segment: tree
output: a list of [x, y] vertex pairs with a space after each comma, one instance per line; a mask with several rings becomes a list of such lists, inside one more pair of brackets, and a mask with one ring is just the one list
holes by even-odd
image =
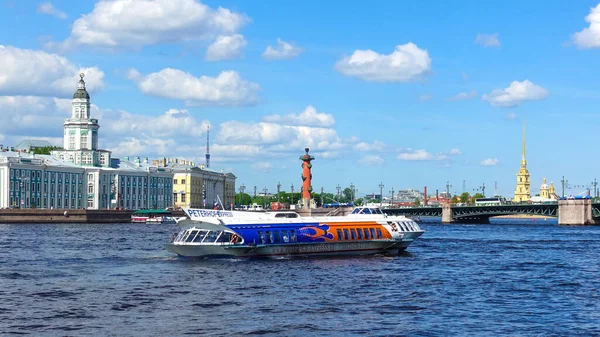
[[454, 195], [451, 200], [452, 203], [455, 204], [460, 202], [460, 200], [458, 196], [456, 195]]
[[415, 207], [416, 206], [420, 206], [421, 205], [420, 198], [416, 198], [414, 202]]
[[343, 198], [343, 202], [352, 202], [353, 200], [352, 190], [349, 188], [345, 188], [342, 193]]
[[252, 198], [249, 194], [245, 193], [237, 193], [236, 196], [236, 203], [242, 205], [250, 205], [252, 202]]
[[51, 153], [51, 151], [55, 150], [62, 149], [61, 147], [53, 146], [47, 146], [45, 147], [36, 147], [31, 149], [31, 150], [34, 154], [45, 155], [50, 155]]
[[467, 203], [469, 202], [470, 194], [467, 192], [463, 192], [460, 196], [460, 202], [463, 203]]
[[481, 193], [477, 193], [475, 194], [474, 194], [472, 198], [472, 202], [474, 203], [475, 199], [484, 198], [485, 196]]

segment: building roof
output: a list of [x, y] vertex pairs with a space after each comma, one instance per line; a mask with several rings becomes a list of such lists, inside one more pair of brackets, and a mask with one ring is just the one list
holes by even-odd
[[15, 149], [20, 150], [28, 150], [32, 148], [50, 147], [54, 146], [49, 142], [45, 140], [42, 140], [30, 139], [28, 140], [24, 140], [19, 143], [15, 148]]

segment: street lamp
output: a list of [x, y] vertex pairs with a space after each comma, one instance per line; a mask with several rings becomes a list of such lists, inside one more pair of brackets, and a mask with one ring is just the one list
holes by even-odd
[[350, 187], [351, 191], [352, 203], [354, 203], [355, 197], [355, 187], [352, 182], [350, 185]]
[[292, 183], [291, 188], [291, 204], [294, 204], [294, 186]]
[[336, 186], [337, 192], [337, 199], [339, 199], [335, 202], [339, 202], [340, 196], [340, 192], [341, 188], [339, 184]]
[[383, 197], [382, 192], [384, 185], [382, 182], [379, 184], [380, 190], [380, 207], [382, 207], [382, 199]]
[[263, 188], [264, 194], [263, 198], [264, 208], [262, 208], [266, 210], [266, 197], [268, 189], [265, 186], [264, 190]]
[[280, 182], [278, 182], [277, 187], [277, 201], [279, 204], [280, 200], [280, 189], [281, 185]]
[[391, 207], [395, 206], [393, 205], [394, 203], [394, 190], [392, 187], [391, 194]]

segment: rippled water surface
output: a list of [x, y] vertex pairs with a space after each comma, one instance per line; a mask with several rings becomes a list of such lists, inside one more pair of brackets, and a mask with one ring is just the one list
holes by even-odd
[[377, 256], [354, 258], [252, 260], [192, 260], [176, 258], [161, 247], [170, 239], [175, 226], [122, 224], [116, 225], [0, 225], [0, 335], [26, 334], [41, 335], [137, 336], [222, 335], [323, 336], [382, 335], [436, 336], [440, 335], [587, 336], [600, 334], [600, 227], [558, 227], [555, 220], [502, 220], [492, 220], [492, 225], [444, 225], [434, 222], [421, 224], [428, 231], [400, 257]]

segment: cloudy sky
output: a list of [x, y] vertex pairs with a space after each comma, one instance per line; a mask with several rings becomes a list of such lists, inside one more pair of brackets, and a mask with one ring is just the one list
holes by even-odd
[[544, 177], [559, 187], [563, 175], [571, 185], [590, 185], [595, 178], [600, 159], [593, 151], [600, 124], [600, 65], [600, 4], [595, 1], [425, 1], [256, 1], [140, 0], [70, 1], [0, 0], [0, 144], [13, 145], [27, 138], [46, 139], [60, 146], [63, 120], [70, 115], [70, 98], [75, 90], [79, 73], [84, 71], [93, 106], [92, 117], [100, 119], [100, 147], [113, 151], [114, 156], [177, 157], [204, 163], [207, 125], [210, 129], [211, 168], [233, 172], [249, 192], [255, 187], [274, 192], [279, 181], [284, 191], [301, 186], [299, 157], [307, 146], [316, 159], [313, 163], [314, 188], [334, 192], [338, 184], [343, 188], [353, 183], [361, 194], [378, 192], [381, 181], [385, 192], [407, 188], [443, 190], [448, 181], [456, 193], [475, 190], [485, 184], [488, 195], [498, 186], [498, 194], [513, 195], [521, 154], [521, 123], [527, 121], [527, 160], [535, 194]]

